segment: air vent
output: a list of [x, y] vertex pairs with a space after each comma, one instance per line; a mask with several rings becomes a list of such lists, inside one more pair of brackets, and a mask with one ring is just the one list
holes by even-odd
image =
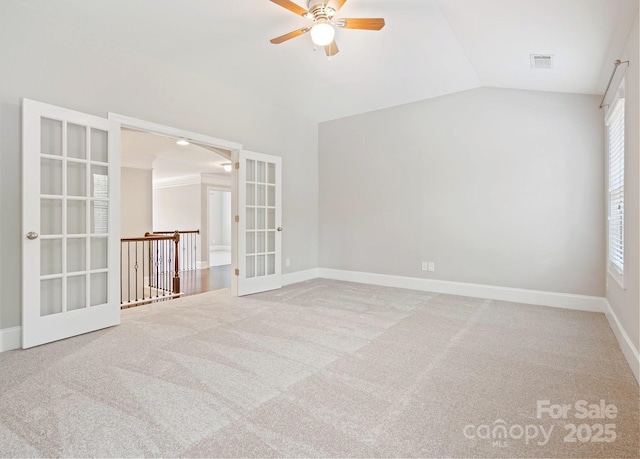
[[535, 69], [553, 69], [553, 55], [533, 54], [530, 55], [531, 63], [531, 67]]

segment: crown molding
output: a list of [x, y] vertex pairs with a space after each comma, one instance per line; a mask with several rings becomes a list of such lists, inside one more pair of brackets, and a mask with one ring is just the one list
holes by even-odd
[[163, 179], [159, 179], [153, 180], [153, 189], [158, 189], [194, 185], [200, 185], [202, 182], [200, 175], [185, 175], [187, 176], [172, 177]]

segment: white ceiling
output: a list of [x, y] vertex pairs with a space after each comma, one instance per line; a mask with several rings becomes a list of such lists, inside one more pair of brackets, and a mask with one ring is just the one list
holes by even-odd
[[224, 171], [223, 164], [229, 164], [229, 160], [209, 150], [194, 144], [183, 146], [177, 145], [175, 139], [142, 132], [123, 129], [121, 137], [122, 167], [129, 167], [152, 168], [154, 182], [177, 177], [184, 177], [199, 176], [203, 174], [214, 175], [222, 177], [230, 177], [230, 173]]
[[[638, 9], [638, 0], [348, 0], [337, 17], [385, 17], [386, 27], [379, 32], [338, 29], [336, 39], [341, 52], [329, 62], [321, 50], [315, 53], [308, 35], [277, 45], [269, 44], [270, 39], [306, 25], [308, 21], [267, 0], [15, 0], [61, 19], [90, 34], [193, 71], [254, 96], [266, 98], [284, 108], [319, 121], [327, 120], [484, 86], [592, 94], [602, 94], [616, 55], [607, 51], [619, 49], [626, 38]], [[555, 69], [548, 71], [530, 69], [529, 56], [533, 53], [555, 54]], [[305, 0], [293, 0], [305, 7]]]

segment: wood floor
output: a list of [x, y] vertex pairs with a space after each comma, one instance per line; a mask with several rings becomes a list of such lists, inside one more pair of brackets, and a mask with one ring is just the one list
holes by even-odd
[[181, 281], [181, 290], [183, 293], [182, 297], [193, 295], [215, 290], [226, 288], [230, 287], [231, 271], [231, 265], [219, 266], [196, 270], [183, 272], [180, 273]]

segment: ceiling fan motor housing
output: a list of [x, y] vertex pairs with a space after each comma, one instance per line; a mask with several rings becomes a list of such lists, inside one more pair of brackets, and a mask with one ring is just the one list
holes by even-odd
[[332, 8], [327, 6], [327, 0], [308, 0], [308, 10], [312, 15], [311, 19], [317, 22], [330, 22], [330, 18], [335, 15], [336, 11]]

